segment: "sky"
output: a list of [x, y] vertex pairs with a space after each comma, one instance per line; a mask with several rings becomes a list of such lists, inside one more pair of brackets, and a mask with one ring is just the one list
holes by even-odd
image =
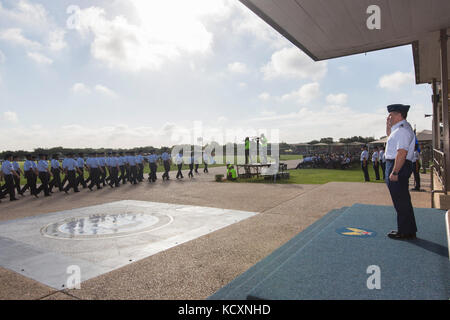
[[180, 143], [195, 143], [200, 135], [205, 143], [214, 140], [220, 142], [242, 142], [245, 137], [265, 132], [270, 141], [294, 143], [306, 142], [324, 137], [342, 138], [354, 136], [372, 136], [377, 139], [385, 134], [386, 106], [393, 103], [411, 104], [408, 120], [419, 131], [431, 128], [431, 119], [423, 116], [432, 112], [430, 85], [415, 85], [411, 45], [324, 61], [315, 62], [278, 33], [237, 0], [110, 0], [106, 1], [48, 0], [0, 0], [0, 150], [32, 150], [39, 147], [98, 148], [132, 148], [142, 146], [170, 146]]

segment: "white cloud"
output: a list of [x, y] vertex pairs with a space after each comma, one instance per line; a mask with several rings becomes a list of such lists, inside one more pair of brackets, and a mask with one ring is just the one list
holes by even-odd
[[3, 117], [2, 118], [6, 121], [10, 123], [18, 123], [18, 117], [17, 113], [11, 111], [7, 111], [3, 113]]
[[264, 79], [268, 80], [280, 77], [291, 78], [319, 80], [325, 76], [327, 72], [327, 62], [322, 61], [318, 63], [314, 61], [299, 49], [295, 47], [284, 48], [274, 53], [271, 58], [271, 61], [260, 70], [264, 73]]
[[111, 98], [116, 98], [119, 96], [114, 91], [103, 85], [96, 85], [95, 87], [95, 91], [104, 95]]
[[246, 88], [247, 87], [247, 83], [243, 82], [239, 82], [238, 85], [240, 88]]
[[85, 94], [89, 94], [91, 91], [85, 84], [81, 83], [76, 83], [72, 86], [71, 91], [72, 93], [76, 94], [80, 94], [84, 95]]
[[266, 101], [270, 99], [270, 97], [271, 97], [269, 93], [265, 92], [262, 93], [257, 97], [261, 100]]
[[283, 95], [280, 100], [294, 100], [303, 105], [308, 103], [312, 101], [320, 95], [320, 87], [319, 83], [315, 82], [311, 83], [309, 83], [304, 85], [300, 88], [299, 89], [288, 94]]
[[382, 76], [379, 81], [379, 87], [386, 89], [390, 91], [395, 91], [399, 90], [402, 86], [410, 84], [410, 85], [414, 85], [414, 82], [415, 78], [413, 74], [414, 73], [406, 73], [398, 71], [394, 73]]
[[135, 6], [136, 14], [139, 18], [139, 23], [133, 23], [123, 16], [116, 16], [112, 19], [108, 18], [105, 10], [98, 7], [91, 7], [81, 10], [78, 15], [78, 22], [75, 27], [83, 36], [92, 35], [91, 50], [92, 56], [110, 68], [133, 72], [144, 70], [158, 70], [165, 62], [179, 58], [185, 59], [187, 55], [206, 55], [212, 50], [213, 34], [207, 30], [206, 25], [202, 20], [206, 17], [222, 16], [223, 1], [198, 0], [195, 5], [185, 0], [162, 1], [158, 0], [135, 0], [131, 3]]
[[37, 63], [43, 65], [51, 65], [53, 62], [53, 60], [40, 53], [36, 52], [28, 52], [27, 54], [29, 58], [36, 62]]
[[0, 49], [0, 64], [2, 64], [6, 61], [6, 57], [2, 51]]
[[29, 39], [24, 36], [22, 30], [19, 28], [11, 28], [4, 30], [0, 31], [0, 39], [14, 44], [23, 46], [27, 48], [38, 49], [42, 47], [42, 46], [39, 42], [33, 41]]
[[348, 99], [348, 95], [343, 93], [338, 93], [340, 94], [329, 94], [326, 98], [326, 100], [329, 104], [344, 105], [346, 104]]
[[58, 29], [60, 30], [55, 30], [50, 32], [48, 36], [49, 49], [53, 51], [58, 51], [63, 49], [67, 47], [67, 44], [64, 38], [66, 33], [64, 30]]
[[43, 5], [34, 3], [25, 0], [21, 0], [16, 2], [14, 7], [10, 9], [3, 7], [0, 1], [0, 19], [5, 20], [19, 24], [23, 26], [34, 30], [37, 29], [49, 28], [48, 14]]
[[275, 30], [245, 6], [237, 1], [230, 4], [232, 6], [236, 9], [233, 13], [234, 18], [232, 22], [232, 32], [238, 36], [247, 35], [251, 35], [250, 39], [255, 39], [273, 48], [279, 49], [290, 43]]
[[241, 74], [245, 74], [249, 72], [249, 70], [247, 66], [243, 63], [239, 62], [236, 62], [228, 64], [228, 68], [229, 72], [234, 73]]

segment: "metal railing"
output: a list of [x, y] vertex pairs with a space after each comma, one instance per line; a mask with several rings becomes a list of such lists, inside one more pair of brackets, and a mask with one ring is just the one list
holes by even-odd
[[[431, 193], [432, 199], [432, 206], [434, 209], [434, 193], [443, 193], [447, 196], [447, 192], [446, 169], [447, 171], [446, 164], [446, 158], [445, 154], [441, 151], [433, 148], [433, 164], [431, 167], [431, 183], [432, 195]], [[437, 178], [442, 186], [442, 190], [434, 190], [434, 186], [433, 179], [434, 174], [436, 174]]]

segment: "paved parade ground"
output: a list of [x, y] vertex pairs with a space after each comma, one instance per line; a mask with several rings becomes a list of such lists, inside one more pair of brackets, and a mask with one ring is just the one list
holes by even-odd
[[[0, 253], [0, 299], [206, 299], [330, 211], [358, 204], [393, 206], [386, 186], [381, 183], [353, 183], [333, 182], [321, 185], [281, 184], [217, 183], [213, 176], [226, 170], [222, 167], [211, 168], [209, 174], [201, 174], [192, 179], [176, 180], [174, 171], [169, 182], [159, 178], [155, 184], [124, 185], [117, 189], [105, 188], [92, 192], [84, 190], [77, 194], [54, 193], [50, 198], [28, 196], [16, 202], [3, 201], [0, 205], [0, 241], [7, 250]], [[80, 289], [65, 290], [62, 286], [68, 264], [80, 266], [82, 282]], [[430, 208], [430, 192], [411, 192], [414, 208]], [[43, 260], [54, 269], [40, 268]], [[385, 228], [391, 231], [397, 227], [393, 224]], [[288, 161], [290, 167], [295, 166], [296, 161]], [[423, 177], [425, 188], [428, 174]], [[113, 231], [118, 226], [122, 229]]]

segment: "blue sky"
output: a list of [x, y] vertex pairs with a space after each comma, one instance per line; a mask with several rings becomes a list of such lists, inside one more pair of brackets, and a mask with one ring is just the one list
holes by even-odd
[[[373, 136], [377, 139], [385, 133], [386, 104], [405, 103], [412, 106], [408, 119], [418, 130], [431, 129], [431, 120], [423, 118], [425, 113], [431, 113], [430, 90], [428, 85], [415, 86], [412, 49], [408, 46], [320, 62], [313, 61], [237, 1], [227, 0], [166, 1], [132, 0], [96, 1], [0, 0], [0, 150], [32, 149], [38, 147], [124, 147], [173, 145], [180, 142], [192, 142], [193, 132], [200, 127], [205, 140], [240, 141], [247, 135], [263, 131], [271, 138], [292, 143], [305, 142], [323, 137]], [[69, 10], [74, 4], [79, 10]]]

